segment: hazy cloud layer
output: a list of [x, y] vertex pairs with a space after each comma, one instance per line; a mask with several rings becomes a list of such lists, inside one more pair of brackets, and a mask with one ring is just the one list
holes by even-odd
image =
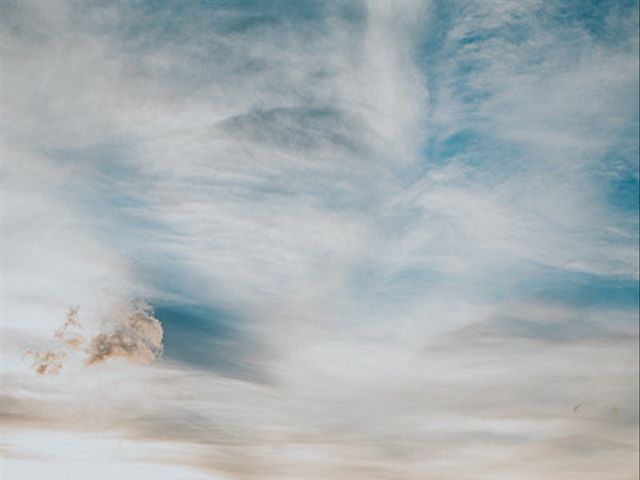
[[4, 2], [2, 8], [2, 379], [3, 457], [8, 479], [40, 477], [43, 465], [65, 468], [71, 478], [87, 478], [86, 465], [96, 465], [105, 478], [316, 479], [631, 479], [638, 475], [638, 2], [547, 2]]

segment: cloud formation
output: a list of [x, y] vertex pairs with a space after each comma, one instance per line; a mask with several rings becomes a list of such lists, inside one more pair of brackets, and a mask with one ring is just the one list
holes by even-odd
[[54, 337], [63, 342], [68, 346], [72, 348], [79, 348], [84, 342], [84, 338], [79, 332], [81, 325], [78, 319], [79, 309], [76, 307], [70, 307], [67, 317], [63, 325], [54, 331]]
[[159, 320], [153, 316], [153, 308], [142, 301], [124, 304], [112, 309], [100, 323], [102, 331], [94, 335], [87, 342], [81, 332], [82, 326], [79, 320], [79, 309], [75, 307], [70, 308], [65, 321], [54, 333], [54, 338], [60, 345], [58, 349], [42, 351], [30, 350], [26, 354], [34, 359], [33, 366], [36, 373], [57, 375], [62, 370], [64, 359], [74, 350], [83, 350], [85, 365], [90, 366], [104, 362], [112, 358], [122, 358], [133, 363], [148, 364], [163, 354], [163, 329]]
[[[64, 432], [65, 441], [110, 431], [126, 441], [168, 445], [163, 454], [114, 455], [125, 463], [187, 464], [213, 479], [510, 479], [624, 480], [637, 475], [638, 425], [638, 2], [447, 2], [429, 2], [4, 2], [2, 20], [2, 108], [10, 122], [3, 126], [2, 285], [3, 422], [10, 430], [2, 454], [25, 459], [34, 449], [24, 432], [33, 429]], [[22, 354], [32, 345], [44, 345], [29, 367]], [[113, 300], [144, 298], [156, 309]], [[59, 326], [69, 304], [79, 307]]]
[[33, 367], [36, 373], [43, 375], [50, 374], [54, 375], [59, 373], [63, 367], [62, 362], [66, 354], [65, 352], [43, 351], [33, 351], [31, 350], [27, 352], [27, 356], [33, 357]]
[[132, 305], [128, 305], [116, 311], [106, 324], [109, 331], [95, 335], [91, 340], [88, 352], [87, 365], [91, 365], [106, 361], [110, 358], [119, 357], [135, 363], [150, 363], [161, 355], [163, 350], [163, 331], [160, 321], [153, 316], [151, 307], [142, 302]]

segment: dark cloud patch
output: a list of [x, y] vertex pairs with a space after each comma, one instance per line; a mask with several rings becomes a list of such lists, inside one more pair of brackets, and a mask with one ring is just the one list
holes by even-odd
[[495, 343], [506, 339], [533, 341], [559, 345], [566, 344], [588, 343], [609, 344], [629, 344], [638, 341], [638, 330], [622, 322], [595, 322], [575, 316], [556, 317], [551, 314], [539, 316], [523, 314], [500, 314], [485, 320], [463, 327], [452, 335], [465, 344], [474, 343], [478, 345]]
[[246, 140], [292, 150], [334, 148], [347, 152], [355, 153], [361, 148], [354, 139], [362, 137], [363, 127], [354, 117], [334, 108], [301, 106], [299, 107], [282, 107], [262, 110], [257, 109], [250, 112], [230, 117], [218, 123], [215, 127], [227, 135], [242, 140]]
[[[469, 368], [490, 362], [508, 372], [526, 365], [532, 365], [540, 355], [567, 355], [577, 347], [582, 351], [597, 349], [606, 350], [610, 356], [623, 364], [636, 356], [639, 333], [636, 314], [628, 310], [610, 310], [605, 312], [597, 309], [577, 309], [565, 305], [511, 304], [504, 305], [494, 313], [449, 332], [428, 340], [423, 353], [429, 357], [441, 359], [444, 354], [455, 363]], [[575, 393], [562, 401], [568, 401], [567, 409], [578, 403]], [[573, 382], [579, 376], [590, 377], [589, 370], [571, 373]], [[564, 375], [564, 366], [559, 366], [552, 373]], [[541, 380], [549, 384], [549, 379]]]
[[472, 326], [463, 331], [467, 334], [480, 337], [484, 336], [521, 338], [551, 343], [574, 343], [587, 341], [606, 342], [627, 342], [630, 338], [629, 334], [612, 330], [608, 331], [600, 325], [577, 319], [568, 319], [549, 321], [542, 321], [531, 319], [505, 316], [496, 318], [478, 325]]

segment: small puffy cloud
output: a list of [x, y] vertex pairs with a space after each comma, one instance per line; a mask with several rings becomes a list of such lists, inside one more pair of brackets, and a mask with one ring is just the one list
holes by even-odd
[[69, 311], [66, 319], [62, 326], [55, 331], [54, 335], [56, 339], [61, 341], [71, 348], [78, 348], [84, 341], [84, 337], [77, 331], [82, 327], [78, 320], [79, 309], [76, 307], [71, 307]]
[[128, 305], [117, 313], [117, 316], [110, 331], [97, 334], [91, 341], [88, 353], [87, 365], [91, 365], [105, 361], [110, 358], [115, 357], [124, 358], [135, 363], [150, 363], [163, 353], [163, 330], [160, 321], [153, 316], [151, 307], [143, 302], [135, 305]]
[[89, 366], [104, 362], [113, 357], [123, 358], [133, 363], [148, 364], [163, 354], [163, 329], [159, 320], [154, 317], [152, 308], [144, 302], [140, 301], [126, 304], [110, 311], [101, 324], [101, 329], [87, 341], [80, 331], [82, 327], [78, 319], [80, 309], [71, 307], [63, 324], [54, 333], [54, 338], [60, 347], [46, 350], [28, 350], [27, 355], [34, 358], [33, 367], [36, 373], [43, 375], [60, 373], [63, 367], [63, 361], [72, 350], [77, 350], [84, 345], [88, 345], [83, 351], [86, 356], [84, 363]]
[[66, 352], [58, 352], [51, 350], [45, 351], [31, 351], [27, 352], [28, 355], [34, 358], [33, 367], [36, 373], [40, 375], [49, 375], [47, 374], [55, 375], [59, 373], [63, 367], [62, 362], [66, 355]]

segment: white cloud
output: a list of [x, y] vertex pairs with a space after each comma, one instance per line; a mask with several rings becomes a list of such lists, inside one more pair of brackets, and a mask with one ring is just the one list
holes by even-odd
[[[216, 478], [568, 478], [626, 477], [637, 464], [637, 350], [621, 337], [638, 335], [634, 308], [572, 304], [560, 295], [547, 299], [531, 286], [561, 272], [572, 288], [573, 275], [632, 284], [638, 272], [637, 220], [608, 206], [605, 195], [611, 149], [632, 153], [638, 139], [624, 137], [637, 120], [637, 68], [636, 32], [613, 44], [600, 41], [578, 24], [564, 30], [547, 23], [555, 8], [544, 3], [421, 4], [412, 2], [314, 6], [313, 14], [261, 5], [252, 13], [224, 6], [168, 5], [147, 11], [138, 3], [91, 5], [41, 3], [11, 4], [3, 18], [3, 110], [7, 125], [3, 127], [3, 372], [7, 441], [28, 450], [27, 426], [73, 432], [60, 440], [70, 445], [86, 431], [112, 431], [121, 439], [170, 442], [171, 463], [202, 468]], [[113, 306], [141, 297], [163, 304], [211, 306], [231, 313], [233, 335], [216, 331], [218, 318], [201, 318], [188, 339], [203, 337], [203, 349], [241, 344], [265, 375], [259, 381], [249, 375], [229, 375], [167, 355], [145, 368], [115, 359], [88, 370], [72, 360], [56, 377], [35, 377], [22, 353], [50, 337], [71, 306], [78, 306], [94, 331]], [[39, 467], [13, 457], [10, 471], [33, 475]], [[624, 177], [635, 164], [624, 154], [614, 169]], [[606, 28], [631, 28], [612, 12]]]

